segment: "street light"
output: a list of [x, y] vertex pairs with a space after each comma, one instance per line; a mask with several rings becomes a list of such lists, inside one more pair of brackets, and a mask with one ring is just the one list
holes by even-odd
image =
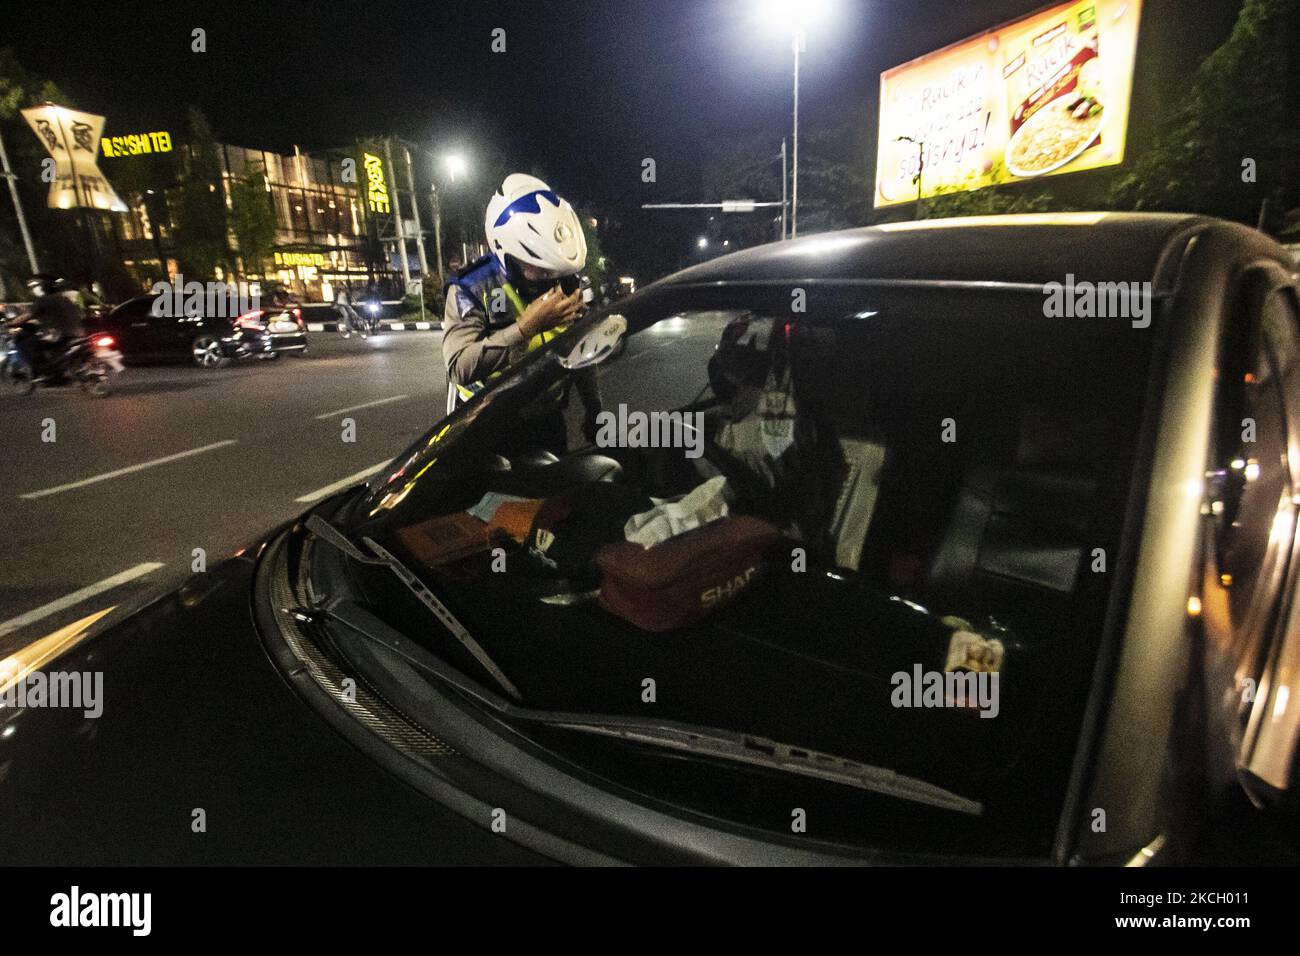
[[708, 246], [708, 241], [706, 237], [702, 236], [698, 238], [697, 243], [698, 248], [702, 249], [706, 249]]
[[830, 5], [829, 0], [763, 0], [763, 13], [770, 24], [792, 35], [792, 47], [794, 56], [793, 87], [792, 183], [791, 192], [791, 237], [797, 237], [798, 161], [798, 121], [800, 53], [806, 49], [806, 31], [808, 26], [826, 15]]
[[460, 154], [453, 153], [446, 156], [444, 160], [448, 173], [452, 182], [455, 182], [458, 176], [463, 176], [467, 173], [468, 166], [466, 158]]

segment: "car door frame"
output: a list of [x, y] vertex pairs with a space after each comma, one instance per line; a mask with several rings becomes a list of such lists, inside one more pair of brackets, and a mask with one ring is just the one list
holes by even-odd
[[1225, 222], [1203, 221], [1170, 242], [1163, 271], [1176, 273], [1153, 369], [1142, 450], [1126, 526], [1131, 529], [1113, 566], [1117, 587], [1113, 588], [1106, 637], [1098, 660], [1083, 734], [1076, 755], [1075, 772], [1053, 855], [1058, 862], [1143, 865], [1167, 848], [1167, 835], [1184, 833], [1179, 814], [1187, 809], [1177, 793], [1188, 732], [1185, 687], [1203, 677], [1193, 653], [1198, 644], [1199, 589], [1203, 572], [1207, 463], [1210, 453], [1220, 344], [1230, 323], [1235, 293], [1249, 270], [1286, 262], [1279, 247], [1260, 232]]
[[[1246, 718], [1240, 733], [1228, 739], [1234, 750], [1236, 775], [1249, 797], [1259, 806], [1280, 804], [1296, 784], [1296, 756], [1300, 735], [1300, 534], [1296, 534], [1300, 518], [1300, 354], [1292, 354], [1289, 363], [1278, 362], [1275, 340], [1265, 339], [1281, 394], [1290, 497], [1272, 523], [1277, 548], [1286, 559], [1267, 630], [1247, 646], [1236, 648], [1233, 686], [1210, 688], [1211, 699], [1236, 700], [1235, 715]], [[1255, 264], [1247, 275], [1245, 306], [1265, 337], [1264, 310], [1273, 296], [1281, 296], [1288, 307], [1293, 344], [1300, 340], [1300, 300], [1295, 277], [1275, 261]], [[1242, 680], [1248, 668], [1254, 682], [1248, 700]]]

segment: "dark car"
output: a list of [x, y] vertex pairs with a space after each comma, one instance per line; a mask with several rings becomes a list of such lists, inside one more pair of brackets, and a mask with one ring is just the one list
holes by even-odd
[[[733, 254], [678, 273], [580, 321], [439, 423], [370, 483], [333, 496], [240, 555], [138, 613], [69, 631], [51, 670], [104, 673], [104, 714], [30, 709], [2, 716], [0, 791], [16, 863], [288, 862], [995, 863], [1296, 862], [1296, 752], [1300, 731], [1300, 538], [1300, 321], [1294, 270], [1279, 246], [1248, 228], [1188, 215], [1067, 214], [906, 223], [809, 237]], [[572, 384], [596, 376], [604, 400], [593, 442], [580, 437], [589, 412]], [[564, 415], [570, 451], [543, 444], [545, 418]], [[207, 832], [190, 832], [199, 807]]]
[[187, 357], [200, 367], [215, 368], [233, 359], [249, 357], [276, 358], [284, 352], [302, 353], [307, 349], [306, 328], [299, 309], [291, 304], [283, 307], [253, 308], [234, 316], [217, 314], [217, 310], [205, 311], [163, 308], [158, 295], [146, 294], [129, 300], [117, 306], [93, 326], [115, 335], [127, 360]]

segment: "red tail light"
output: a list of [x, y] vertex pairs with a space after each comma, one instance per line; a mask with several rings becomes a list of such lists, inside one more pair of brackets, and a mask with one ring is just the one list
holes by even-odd
[[247, 329], [259, 330], [263, 327], [261, 319], [264, 314], [264, 310], [257, 309], [246, 313], [238, 317], [235, 321], [236, 326]]
[[93, 343], [95, 347], [107, 349], [115, 347], [116, 342], [114, 337], [107, 335], [102, 335], [94, 338]]

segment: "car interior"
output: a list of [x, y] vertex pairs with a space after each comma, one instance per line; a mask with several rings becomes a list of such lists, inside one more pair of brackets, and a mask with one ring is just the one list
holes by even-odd
[[[862, 367], [844, 357], [868, 353], [890, 329], [862, 324], [791, 323], [745, 312], [731, 319], [708, 359], [708, 386], [695, 401], [673, 411], [700, 414], [704, 454], [691, 459], [680, 448], [598, 444], [582, 439], [580, 401], [568, 396], [569, 452], [478, 450], [458, 468], [475, 476], [440, 488], [438, 513], [396, 528], [395, 549], [453, 609], [534, 708], [643, 716], [643, 680], [655, 680], [656, 717], [755, 734], [908, 772], [978, 798], [1053, 734], [1068, 733], [1082, 706], [1106, 583], [1089, 570], [1117, 532], [1126, 459], [1116, 448], [1116, 422], [1108, 404], [1132, 399], [1117, 390], [1101, 402], [1090, 395], [1089, 354], [1073, 343], [1050, 368], [1007, 370], [1035, 344], [1015, 330], [990, 338], [971, 362], [943, 328], [914, 336], [906, 356]], [[898, 674], [991, 669], [1000, 674], [1000, 720], [980, 720], [978, 707], [900, 708], [891, 698]], [[719, 517], [715, 493], [700, 524], [646, 547], [626, 540], [635, 518], [692, 500], [719, 486], [726, 508]], [[452, 640], [433, 637], [436, 652], [483, 681], [481, 667]], [[960, 639], [979, 647], [985, 664], [953, 656]], [[607, 408], [622, 394], [613, 371], [601, 378]], [[917, 378], [916, 364], [927, 356], [945, 371]], [[1064, 368], [1073, 368], [1077, 392], [1059, 392]], [[1001, 350], [1011, 357], [1003, 364], [977, 360]], [[408, 600], [394, 591], [374, 604]]]

